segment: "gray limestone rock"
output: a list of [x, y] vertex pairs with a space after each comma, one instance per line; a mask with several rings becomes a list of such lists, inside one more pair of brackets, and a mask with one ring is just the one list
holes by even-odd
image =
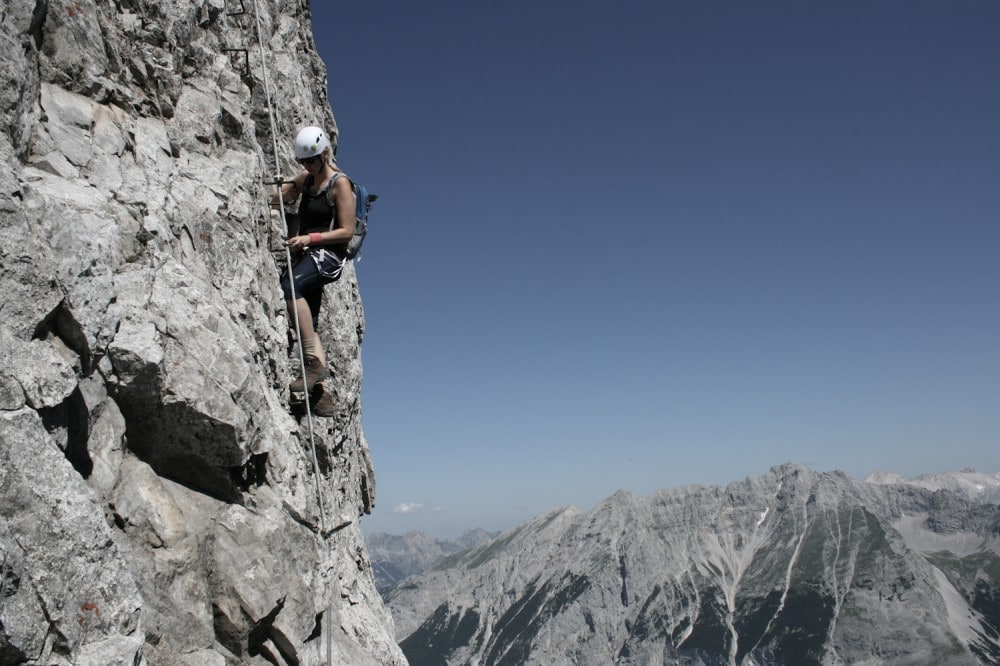
[[[307, 5], [286, 0], [255, 0], [243, 14], [224, 0], [98, 3], [91, 0], [11, 0], [0, 13], [0, 356], [0, 663], [55, 664], [405, 664], [374, 582], [358, 521], [375, 503], [374, 471], [361, 424], [360, 384], [364, 316], [353, 266], [327, 290], [320, 331], [331, 363], [337, 416], [308, 423], [289, 405], [288, 384], [295, 373], [278, 279], [282, 231], [269, 216], [266, 181], [293, 170], [291, 141], [302, 120], [337, 131], [325, 95], [325, 68], [313, 48]], [[272, 73], [270, 96], [285, 107], [271, 128], [263, 67]], [[258, 17], [265, 54], [256, 48]], [[276, 137], [282, 153], [275, 159], [271, 137]]]
[[46, 433], [41, 417], [29, 407], [0, 413], [0, 559], [3, 573], [2, 620], [7, 648], [3, 656], [21, 654], [29, 661], [45, 663], [87, 663], [82, 655], [115, 655], [107, 663], [140, 656], [145, 638], [141, 623], [142, 598], [132, 576], [99, 507], [97, 496]]

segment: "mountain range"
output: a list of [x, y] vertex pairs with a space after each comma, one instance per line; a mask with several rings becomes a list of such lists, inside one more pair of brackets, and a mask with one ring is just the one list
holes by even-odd
[[699, 485], [661, 491], [643, 498], [621, 490], [588, 512], [573, 507], [556, 509], [471, 550], [446, 556], [421, 575], [410, 577], [384, 593], [409, 664], [596, 664], [979, 664], [1000, 662], [1000, 507], [988, 501], [1000, 483], [996, 475], [979, 475], [971, 470], [907, 481], [880, 472], [862, 483], [839, 472], [821, 473], [792, 463], [723, 487]]

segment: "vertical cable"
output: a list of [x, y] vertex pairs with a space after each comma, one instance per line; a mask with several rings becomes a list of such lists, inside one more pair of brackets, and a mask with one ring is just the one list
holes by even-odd
[[[278, 169], [279, 157], [277, 138], [277, 123], [272, 103], [266, 55], [263, 43], [263, 29], [257, 0], [253, 0], [256, 25], [257, 39], [260, 51], [261, 65], [271, 133], [275, 169]], [[320, 522], [320, 537], [326, 547], [326, 553], [329, 565], [331, 558], [331, 549], [327, 532], [325, 510], [320, 483], [321, 476], [317, 458], [311, 406], [307, 395], [305, 400], [311, 456], [314, 470]], [[297, 307], [292, 306], [300, 366], [304, 384], [306, 375], [306, 367], [302, 342], [300, 325]], [[332, 666], [332, 596], [326, 610], [326, 666]], [[296, 298], [291, 254], [286, 242], [284, 249], [292, 300], [295, 304]], [[281, 193], [281, 182], [278, 186], [279, 212], [286, 239], [288, 230], [283, 197]]]

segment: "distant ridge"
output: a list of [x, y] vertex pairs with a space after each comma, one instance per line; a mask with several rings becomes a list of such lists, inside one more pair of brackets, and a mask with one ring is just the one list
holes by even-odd
[[912, 479], [905, 479], [898, 475], [880, 471], [874, 472], [864, 482], [879, 484], [905, 484], [933, 491], [940, 490], [948, 490], [975, 502], [995, 504], [1000, 503], [1000, 473], [981, 473], [969, 467], [961, 470], [937, 474], [922, 475]]
[[489, 532], [479, 528], [466, 531], [458, 540], [435, 539], [421, 531], [412, 531], [404, 535], [393, 535], [381, 532], [368, 535], [366, 540], [377, 590], [384, 593], [387, 589], [409, 576], [423, 572], [436, 562], [445, 556], [471, 549], [497, 536], [501, 532]]
[[[840, 472], [821, 473], [788, 463], [725, 487], [699, 486], [664, 490], [644, 498], [620, 491], [587, 513], [575, 508], [553, 510], [470, 551], [445, 557], [424, 574], [409, 578], [384, 594], [409, 664], [572, 664], [576, 666], [616, 664], [789, 664], [874, 663], [1000, 664], [1000, 506], [982, 501], [990, 484], [970, 470], [909, 482], [883, 473], [861, 483]], [[963, 493], [936, 487], [948, 480], [967, 490], [983, 486], [974, 502]]]

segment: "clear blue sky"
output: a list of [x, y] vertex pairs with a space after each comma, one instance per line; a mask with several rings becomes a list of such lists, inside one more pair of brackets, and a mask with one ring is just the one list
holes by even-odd
[[695, 483], [726, 484], [788, 460], [861, 478], [878, 468], [909, 476], [967, 467], [1000, 472], [1000, 1], [599, 2], [383, 0], [350, 3], [313, 1], [314, 31], [329, 72], [331, 104], [341, 132], [340, 165], [379, 194], [358, 275], [367, 318], [363, 423], [377, 467], [377, 506], [362, 524], [367, 532], [420, 530], [450, 538], [469, 528], [507, 529], [560, 504], [589, 508], [622, 487], [638, 494]]

